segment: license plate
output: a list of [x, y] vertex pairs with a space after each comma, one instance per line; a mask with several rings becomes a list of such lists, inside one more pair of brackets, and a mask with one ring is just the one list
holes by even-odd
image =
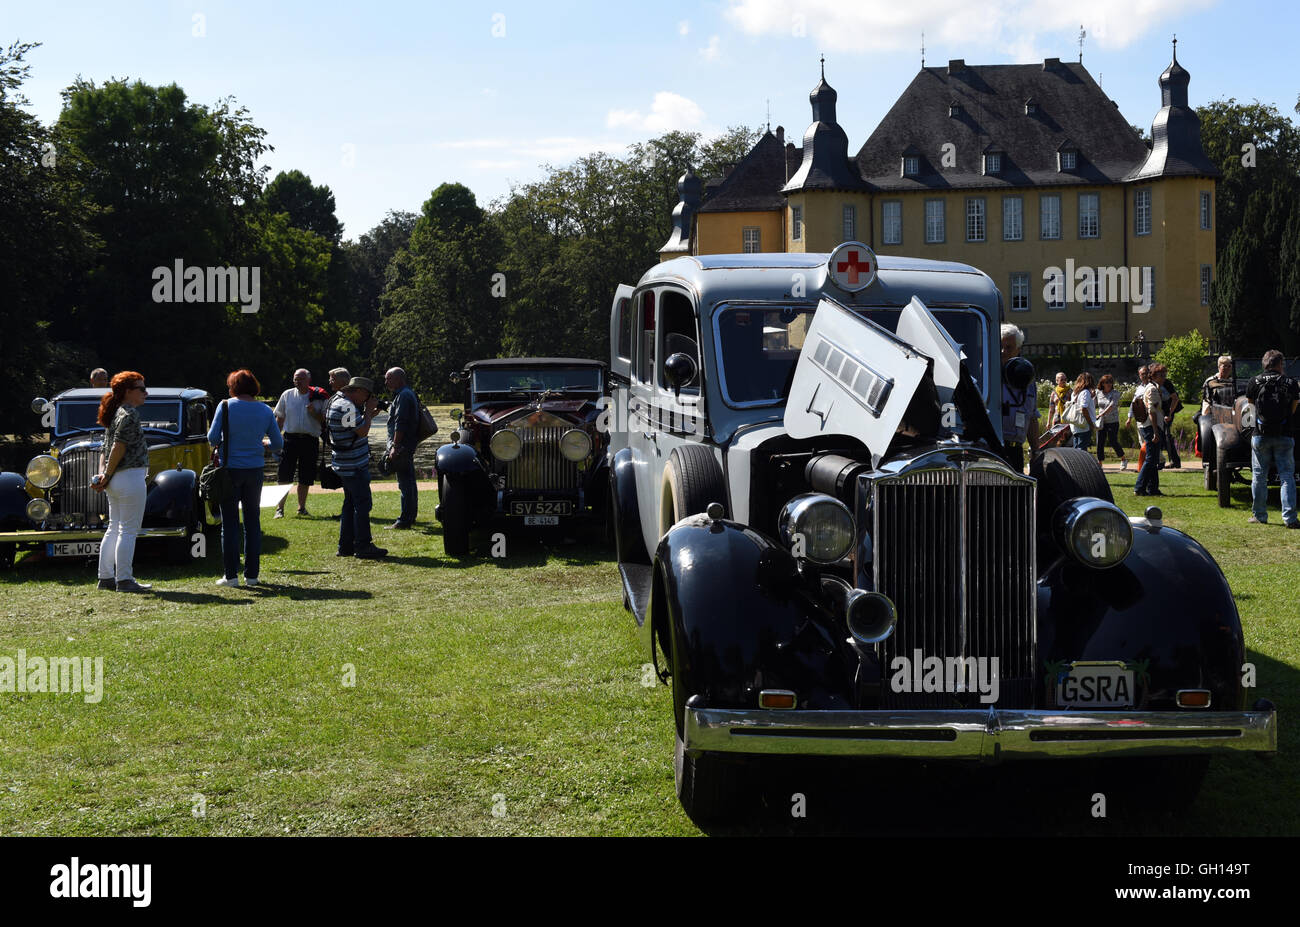
[[510, 514], [516, 516], [571, 515], [572, 502], [568, 500], [538, 500], [536, 501], [511, 501]]
[[100, 540], [85, 540], [83, 541], [53, 542], [46, 542], [47, 556], [52, 557], [81, 557], [98, 556], [100, 549]]
[[559, 516], [546, 516], [524, 516], [524, 524], [527, 526], [558, 526], [560, 522]]
[[1135, 672], [1116, 663], [1074, 663], [1066, 677], [1057, 681], [1056, 692], [1057, 706], [1065, 708], [1133, 707], [1136, 700], [1136, 685]]

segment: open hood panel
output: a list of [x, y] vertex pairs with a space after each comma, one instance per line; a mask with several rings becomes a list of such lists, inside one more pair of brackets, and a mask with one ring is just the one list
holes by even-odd
[[[795, 371], [783, 421], [790, 436], [802, 439], [837, 434], [859, 439], [871, 450], [874, 466], [885, 455], [919, 391], [923, 399], [935, 391], [930, 375], [931, 359], [893, 333], [823, 297], [811, 322]], [[918, 311], [930, 314], [915, 298], [902, 314]], [[925, 330], [923, 321], [916, 330]]]

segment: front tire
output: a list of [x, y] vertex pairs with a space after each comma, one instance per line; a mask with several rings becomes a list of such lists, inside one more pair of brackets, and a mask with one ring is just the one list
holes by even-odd
[[1208, 463], [1203, 466], [1204, 474], [1204, 487], [1207, 491], [1216, 492], [1218, 483], [1217, 476], [1217, 471], [1214, 465]]
[[660, 537], [680, 520], [691, 515], [704, 513], [711, 502], [718, 502], [728, 509], [728, 496], [725, 480], [720, 467], [709, 446], [698, 444], [686, 444], [673, 450], [664, 468], [660, 524]]
[[671, 679], [672, 699], [675, 716], [674, 777], [676, 794], [685, 813], [698, 825], [723, 822], [735, 816], [739, 806], [743, 783], [739, 766], [728, 757], [720, 757], [708, 754], [688, 755], [685, 750], [684, 737], [685, 704], [689, 694], [685, 689], [676, 632], [672, 636]]
[[467, 487], [447, 478], [444, 483], [445, 496], [440, 499], [441, 518], [443, 529], [445, 551], [449, 556], [464, 557], [469, 551], [470, 509], [470, 501]]
[[15, 561], [17, 546], [14, 544], [0, 544], [0, 571], [6, 571], [13, 568]]

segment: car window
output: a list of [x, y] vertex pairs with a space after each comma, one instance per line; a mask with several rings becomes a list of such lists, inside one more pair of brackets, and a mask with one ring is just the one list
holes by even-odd
[[640, 297], [641, 310], [638, 316], [640, 336], [638, 340], [638, 352], [635, 368], [636, 378], [643, 383], [651, 383], [654, 359], [655, 313], [655, 292], [646, 290]]
[[491, 367], [473, 370], [473, 388], [476, 393], [501, 393], [538, 392], [546, 390], [588, 392], [597, 393], [601, 392], [601, 372], [599, 368], [589, 367], [529, 367], [525, 368]]
[[189, 403], [187, 415], [188, 417], [187, 434], [191, 436], [200, 436], [205, 438], [208, 431], [208, 424], [206, 406], [201, 400]]
[[618, 315], [619, 329], [618, 356], [626, 360], [630, 360], [632, 356], [633, 342], [634, 305], [631, 299], [621, 299], [619, 303]]
[[[99, 406], [97, 402], [58, 402], [56, 414], [56, 434], [63, 434], [100, 429], [97, 419]], [[174, 433], [180, 433], [180, 401], [163, 399], [146, 401], [138, 410], [140, 421], [144, 429]]]
[[[737, 306], [724, 308], [714, 316], [716, 339], [720, 349], [724, 397], [732, 405], [776, 404], [784, 401], [815, 307], [751, 307]], [[983, 314], [973, 309], [940, 308], [931, 310], [939, 322], [966, 352], [968, 369], [984, 392], [985, 323]], [[902, 308], [866, 309], [868, 318], [891, 332], [896, 331]]]
[[662, 294], [659, 312], [659, 327], [662, 340], [661, 360], [659, 375], [659, 385], [667, 390], [672, 388], [667, 378], [662, 362], [675, 353], [683, 353], [690, 357], [696, 364], [696, 375], [681, 387], [682, 393], [699, 394], [699, 380], [700, 358], [695, 312], [690, 300], [682, 294], [669, 291]]

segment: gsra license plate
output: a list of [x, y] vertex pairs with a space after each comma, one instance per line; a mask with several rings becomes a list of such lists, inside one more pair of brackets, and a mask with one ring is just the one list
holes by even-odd
[[1066, 676], [1056, 683], [1057, 707], [1073, 708], [1118, 707], [1132, 707], [1136, 701], [1135, 672], [1118, 663], [1074, 663]]
[[47, 557], [82, 557], [95, 556], [99, 554], [101, 541], [97, 540], [86, 540], [82, 541], [47, 542]]

